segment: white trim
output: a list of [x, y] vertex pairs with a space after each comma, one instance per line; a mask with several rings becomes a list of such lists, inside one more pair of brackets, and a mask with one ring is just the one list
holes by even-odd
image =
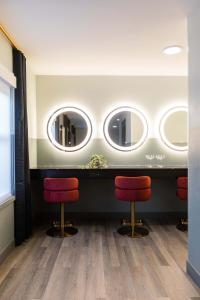
[[3, 198], [5, 199], [1, 202], [0, 200], [0, 210], [4, 209], [5, 207], [9, 205], [15, 201], [15, 197], [12, 195], [7, 196], [9, 197]]
[[15, 243], [13, 239], [11, 242], [8, 242], [10, 243], [6, 246], [4, 248], [0, 253], [0, 264], [4, 261], [7, 256], [11, 253], [15, 246]]
[[186, 263], [186, 268], [187, 272], [193, 280], [198, 286], [199, 288], [200, 286], [200, 273], [188, 260]]
[[11, 72], [1, 64], [0, 65], [0, 79], [1, 79], [11, 86], [12, 87], [16, 88], [16, 78], [12, 72]]

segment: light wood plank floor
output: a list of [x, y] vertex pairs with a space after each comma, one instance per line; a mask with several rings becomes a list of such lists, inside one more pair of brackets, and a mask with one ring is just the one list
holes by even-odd
[[24, 300], [28, 299], [57, 300], [142, 300], [189, 300], [200, 299], [200, 291], [185, 273], [185, 268], [187, 256], [187, 234], [180, 232], [172, 225], [150, 224], [151, 231], [149, 236], [141, 239], [131, 239], [127, 237], [123, 237], [116, 233], [117, 222], [103, 223], [89, 223], [79, 224], [79, 234], [71, 238], [58, 239], [47, 237], [44, 229], [39, 229], [30, 240], [15, 249], [0, 266], [0, 300]]

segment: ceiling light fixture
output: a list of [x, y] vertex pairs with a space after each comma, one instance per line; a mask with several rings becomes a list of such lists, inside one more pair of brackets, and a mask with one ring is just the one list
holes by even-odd
[[178, 54], [182, 51], [182, 47], [180, 46], [175, 45], [173, 46], [169, 46], [163, 49], [163, 53], [167, 55], [173, 55]]

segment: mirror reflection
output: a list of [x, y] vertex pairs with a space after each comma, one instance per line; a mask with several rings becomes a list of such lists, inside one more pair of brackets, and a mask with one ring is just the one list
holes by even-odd
[[78, 150], [87, 144], [90, 139], [92, 132], [92, 127], [91, 122], [87, 115], [81, 110], [73, 107], [65, 107], [55, 112], [51, 117], [48, 122], [47, 128], [48, 136], [53, 145], [61, 150], [66, 151], [74, 151]]
[[120, 146], [127, 147], [129, 147], [136, 144], [141, 139], [143, 132], [143, 124], [140, 118], [135, 113], [128, 111], [124, 111], [116, 114], [112, 117], [109, 123], [108, 129], [108, 133], [110, 137], [114, 143]]
[[114, 148], [121, 151], [130, 151], [134, 150], [138, 148], [143, 144], [147, 137], [148, 131], [148, 125], [146, 119], [143, 114], [138, 110], [134, 108], [130, 107], [121, 107], [116, 109], [109, 114], [105, 120], [104, 125], [104, 134], [107, 142]]
[[75, 112], [72, 112], [69, 111], [62, 113], [57, 116], [52, 124], [51, 130], [55, 140], [61, 145], [64, 146], [69, 147], [73, 147], [78, 145], [83, 142], [86, 136], [87, 132], [87, 126], [86, 122], [83, 118], [82, 116]]
[[175, 150], [184, 151], [182, 150], [187, 150], [188, 142], [188, 124], [187, 120], [188, 116], [187, 109], [186, 107], [176, 107], [176, 108], [169, 110], [164, 116], [161, 121], [161, 126], [160, 128], [161, 132], [161, 137], [165, 144], [169, 147]]
[[165, 134], [167, 138], [170, 142], [171, 143], [177, 146], [183, 147], [187, 146], [187, 139], [188, 141], [187, 134], [187, 113], [183, 111], [179, 111], [179, 112], [174, 113], [169, 116], [166, 121], [165, 124], [164, 128]]

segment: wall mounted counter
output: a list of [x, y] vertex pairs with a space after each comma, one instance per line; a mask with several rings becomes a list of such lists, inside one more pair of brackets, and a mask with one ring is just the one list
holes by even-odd
[[46, 177], [78, 177], [79, 179], [84, 178], [86, 179], [91, 178], [96, 179], [100, 178], [104, 179], [108, 178], [113, 179], [117, 176], [121, 175], [122, 176], [140, 176], [144, 175], [159, 179], [164, 178], [175, 178], [179, 176], [187, 176], [187, 168], [179, 167], [153, 167], [149, 168], [142, 166], [137, 166], [122, 167], [116, 166], [116, 167], [100, 169], [83, 169], [76, 167], [47, 167], [35, 168], [31, 169], [31, 179], [42, 179]]

